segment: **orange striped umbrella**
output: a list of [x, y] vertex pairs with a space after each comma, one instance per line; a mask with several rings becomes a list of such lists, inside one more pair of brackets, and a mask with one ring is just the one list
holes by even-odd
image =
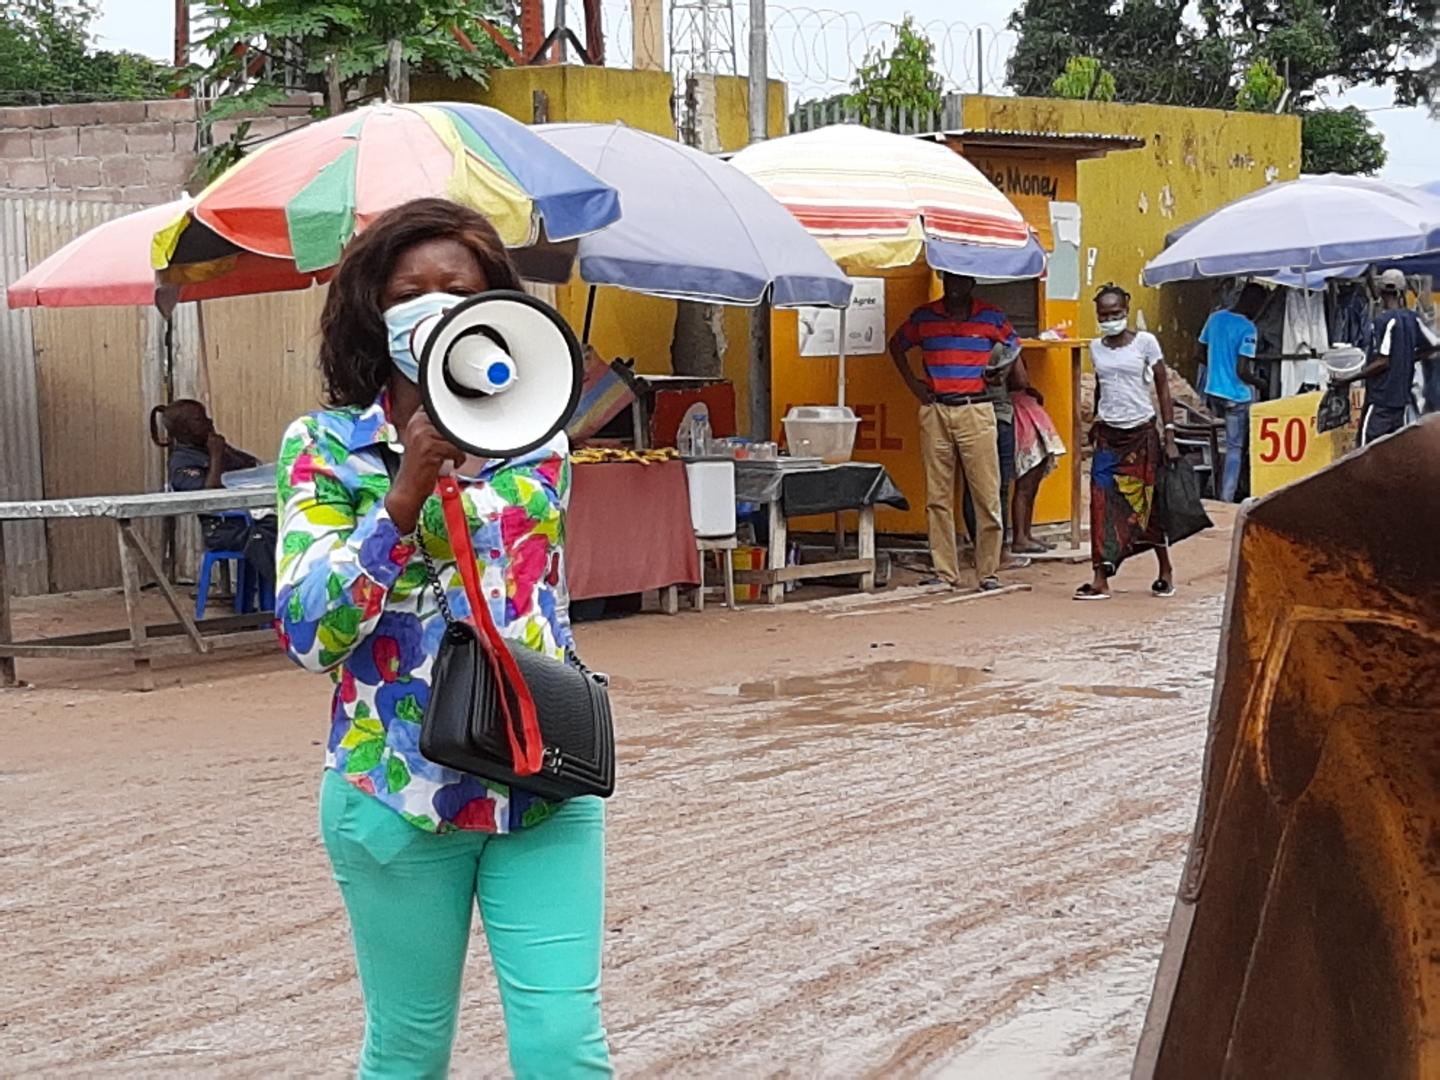
[[190, 209], [189, 198], [146, 208], [100, 224], [56, 251], [6, 288], [9, 307], [148, 306], [170, 300], [178, 302], [310, 288], [318, 276], [296, 271], [292, 262], [239, 251], [223, 257], [199, 275], [188, 275], [183, 267], [161, 280], [151, 266], [151, 241], [156, 232]]
[[836, 262], [851, 271], [876, 270], [911, 265], [923, 255], [927, 242], [979, 245], [1002, 249], [1024, 249], [1030, 241], [1029, 229], [1019, 210], [967, 160], [942, 145], [858, 126], [841, 124], [758, 143], [736, 154], [731, 161], [791, 211]]

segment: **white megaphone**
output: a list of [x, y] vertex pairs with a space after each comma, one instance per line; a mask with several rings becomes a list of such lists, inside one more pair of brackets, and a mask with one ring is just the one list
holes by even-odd
[[428, 418], [445, 438], [476, 457], [508, 460], [544, 445], [570, 422], [579, 403], [583, 376], [582, 348], [561, 315], [546, 304], [522, 292], [499, 290], [476, 295], [417, 325], [412, 338], [412, 349], [419, 358], [419, 386]]

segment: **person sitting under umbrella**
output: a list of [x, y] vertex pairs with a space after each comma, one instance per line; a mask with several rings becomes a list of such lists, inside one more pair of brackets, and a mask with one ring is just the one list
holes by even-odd
[[[158, 405], [150, 412], [149, 429], [154, 444], [169, 451], [167, 475], [171, 491], [190, 491], [221, 488], [224, 473], [256, 467], [260, 462], [253, 455], [231, 447], [217, 430], [202, 402], [183, 398], [168, 405]], [[207, 551], [243, 551], [248, 567], [272, 590], [275, 582], [277, 527], [274, 517], [200, 515], [202, 538]]]

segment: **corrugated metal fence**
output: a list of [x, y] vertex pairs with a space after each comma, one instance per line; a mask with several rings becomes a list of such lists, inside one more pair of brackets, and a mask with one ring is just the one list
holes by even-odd
[[[163, 318], [152, 308], [73, 308], [0, 311], [0, 499], [53, 498], [160, 490], [164, 483], [164, 453], [151, 443], [146, 422], [151, 406], [168, 398], [193, 397], [206, 402], [223, 435], [263, 460], [273, 460], [282, 431], [293, 417], [315, 407], [319, 397], [313, 342], [324, 291], [309, 292], [185, 305], [176, 311], [168, 362]], [[64, 521], [6, 529], [13, 586], [22, 594], [118, 585], [118, 559], [112, 530], [101, 523]], [[6, 285], [75, 236], [135, 207], [47, 200], [0, 200], [0, 271]]]
[[891, 107], [871, 107], [863, 110], [853, 107], [842, 97], [798, 103], [788, 118], [788, 129], [791, 134], [840, 123], [849, 123], [900, 134], [919, 134], [960, 128], [960, 99], [958, 95], [947, 95], [939, 109], [933, 112]]

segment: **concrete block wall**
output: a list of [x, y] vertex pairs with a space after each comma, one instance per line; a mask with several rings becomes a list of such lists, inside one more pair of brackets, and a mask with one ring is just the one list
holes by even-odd
[[[0, 195], [148, 205], [175, 199], [190, 182], [196, 160], [198, 133], [196, 100], [165, 100], [144, 102], [113, 102], [8, 108], [0, 108]], [[256, 140], [274, 136], [306, 122], [312, 99], [302, 96], [266, 115], [252, 120], [248, 138]], [[235, 121], [215, 125], [214, 139], [224, 141], [234, 129]]]

